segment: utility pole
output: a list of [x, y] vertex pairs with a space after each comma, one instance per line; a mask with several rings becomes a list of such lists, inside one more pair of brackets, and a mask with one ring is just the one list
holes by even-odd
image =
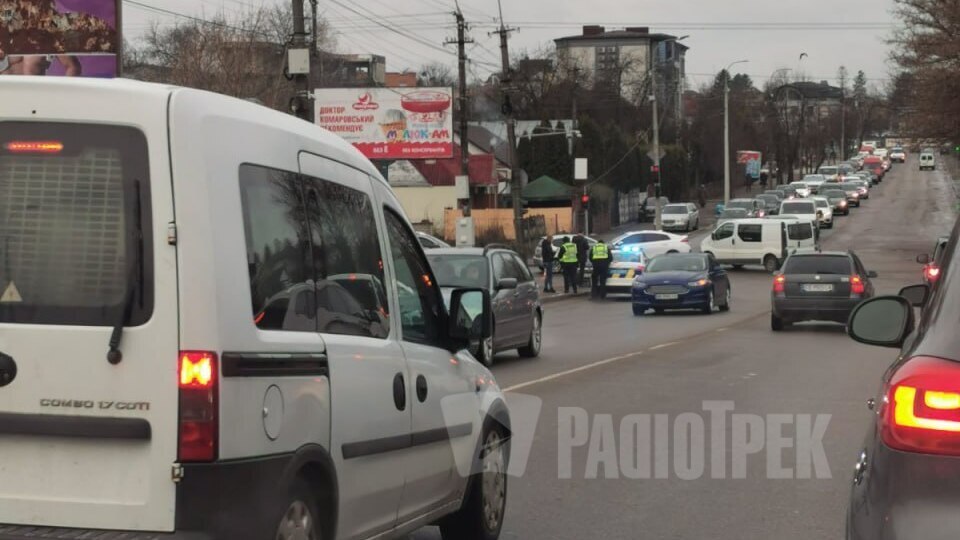
[[502, 92], [504, 96], [503, 112], [506, 118], [509, 155], [511, 170], [511, 198], [514, 216], [514, 224], [516, 241], [522, 256], [526, 256], [526, 250], [523, 227], [523, 212], [521, 196], [522, 185], [517, 161], [515, 121], [508, 91], [511, 84], [508, 43], [509, 33], [515, 30], [505, 26], [502, 11], [502, 6], [498, 0], [498, 6], [501, 24], [499, 30], [494, 33], [499, 33], [500, 41], [502, 72], [500, 80]]
[[729, 130], [729, 94], [730, 70], [734, 65], [748, 62], [748, 60], [742, 60], [730, 63], [724, 71], [724, 125], [724, 205], [728, 204], [730, 199], [730, 153]]
[[656, 64], [651, 68], [651, 81], [652, 93], [651, 97], [652, 111], [654, 167], [655, 193], [656, 200], [655, 229], [658, 230], [662, 229], [662, 192], [660, 164], [659, 127], [656, 76]]
[[841, 141], [840, 150], [838, 158], [840, 160], [846, 160], [846, 154], [845, 121], [845, 92], [846, 72], [845, 68], [841, 67], [840, 75], [841, 93]]
[[293, 0], [292, 5], [293, 27], [293, 42], [288, 54], [288, 72], [296, 80], [297, 95], [291, 103], [291, 110], [298, 118], [313, 122], [310, 95], [310, 60], [311, 54], [308, 48], [307, 35], [305, 24], [304, 0]]
[[[469, 150], [468, 127], [468, 104], [466, 70], [467, 59], [465, 45], [473, 41], [466, 38], [467, 23], [459, 7], [454, 14], [457, 22], [457, 38], [455, 42], [458, 47], [458, 74], [459, 88], [458, 97], [460, 152], [461, 153], [460, 168], [461, 176], [467, 177], [468, 192], [469, 196]], [[468, 196], [464, 205], [464, 217], [470, 217], [471, 200]]]
[[[576, 182], [576, 159], [575, 152], [576, 142], [575, 140], [578, 127], [578, 109], [577, 96], [579, 67], [573, 67], [572, 110], [571, 131], [568, 143], [572, 166], [571, 177], [572, 184]], [[584, 226], [585, 234], [589, 235], [589, 206], [584, 212]], [[584, 180], [583, 195], [587, 195], [587, 184]]]

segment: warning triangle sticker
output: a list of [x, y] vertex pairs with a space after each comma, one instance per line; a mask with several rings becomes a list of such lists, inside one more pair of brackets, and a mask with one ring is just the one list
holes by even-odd
[[0, 297], [0, 303], [19, 303], [23, 301], [23, 300], [14, 282], [11, 281]]

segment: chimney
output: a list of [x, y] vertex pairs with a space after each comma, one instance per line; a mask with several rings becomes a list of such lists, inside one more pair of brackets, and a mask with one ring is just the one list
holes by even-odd
[[603, 26], [595, 25], [583, 25], [583, 36], [592, 36], [601, 35], [605, 32], [605, 28]]
[[649, 27], [626, 27], [625, 31], [630, 32], [644, 34], [649, 34]]

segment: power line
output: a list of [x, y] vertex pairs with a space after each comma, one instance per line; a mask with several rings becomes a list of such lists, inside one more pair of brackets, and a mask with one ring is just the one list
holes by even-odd
[[222, 22], [206, 19], [154, 6], [134, 0], [123, 0], [124, 4], [150, 12], [162, 14], [205, 24], [242, 32], [252, 32], [263, 37], [270, 37], [268, 33], [258, 32], [235, 26]]

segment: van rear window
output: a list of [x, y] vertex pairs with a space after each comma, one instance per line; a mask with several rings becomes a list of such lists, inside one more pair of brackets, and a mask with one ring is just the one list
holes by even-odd
[[124, 307], [131, 294], [132, 309], [127, 324], [133, 327], [147, 322], [153, 310], [150, 190], [147, 145], [143, 133], [131, 127], [35, 122], [0, 122], [0, 323], [112, 326], [124, 319]]

